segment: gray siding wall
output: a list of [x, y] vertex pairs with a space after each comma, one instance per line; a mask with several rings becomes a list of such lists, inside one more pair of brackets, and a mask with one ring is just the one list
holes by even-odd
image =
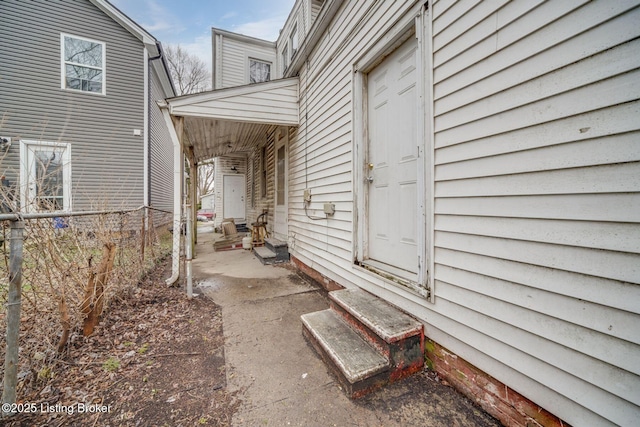
[[[144, 140], [142, 136], [133, 136], [133, 129], [144, 130], [144, 69], [143, 46], [140, 41], [86, 0], [32, 1], [2, 0], [0, 5], [0, 112], [3, 118], [1, 135], [16, 138], [0, 168], [14, 183], [19, 177], [19, 139], [66, 142], [72, 145], [72, 174], [73, 210], [82, 210], [97, 206], [140, 206], [143, 202], [143, 166]], [[89, 38], [106, 43], [106, 95], [73, 92], [61, 89], [60, 64], [60, 33]]]
[[149, 124], [150, 130], [150, 193], [150, 202], [153, 207], [164, 210], [173, 211], [173, 146], [165, 121], [161, 112], [155, 101], [165, 98], [158, 77], [152, 67], [150, 67], [151, 84], [149, 112], [150, 120]]

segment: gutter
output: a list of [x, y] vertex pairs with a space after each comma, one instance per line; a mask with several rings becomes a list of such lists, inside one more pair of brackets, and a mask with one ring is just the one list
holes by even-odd
[[173, 181], [174, 190], [173, 211], [173, 235], [172, 258], [172, 276], [165, 281], [167, 285], [173, 285], [179, 278], [180, 273], [179, 271], [181, 230], [181, 201], [182, 167], [182, 154], [180, 141], [171, 118], [167, 101], [156, 101], [161, 110], [173, 144], [173, 162], [174, 166]]

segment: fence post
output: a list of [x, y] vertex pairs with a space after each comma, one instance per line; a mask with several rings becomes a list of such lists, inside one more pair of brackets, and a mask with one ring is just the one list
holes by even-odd
[[[21, 302], [21, 286], [23, 254], [23, 241], [24, 221], [11, 221], [10, 248], [9, 279], [9, 288], [7, 308], [7, 321], [6, 344], [4, 375], [3, 398], [3, 403], [13, 404], [16, 403], [16, 397], [19, 337]], [[3, 415], [8, 415], [12, 413], [8, 411], [6, 413], [3, 408]]]

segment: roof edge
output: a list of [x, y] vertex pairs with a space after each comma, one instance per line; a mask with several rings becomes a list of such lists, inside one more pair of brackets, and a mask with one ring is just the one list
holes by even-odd
[[214, 27], [211, 27], [212, 35], [219, 34], [228, 37], [248, 42], [261, 44], [266, 47], [271, 47], [275, 48], [276, 42], [245, 35]]
[[253, 83], [237, 86], [210, 90], [191, 94], [187, 94], [166, 99], [167, 103], [175, 105], [189, 104], [188, 100], [195, 98], [203, 98], [203, 100], [223, 98], [226, 96], [232, 96], [258, 92], [264, 89], [274, 89], [294, 85], [298, 85], [299, 81], [298, 77], [292, 77], [288, 78], [278, 79], [260, 83]]
[[153, 56], [159, 55], [159, 50], [156, 44], [157, 39], [116, 7], [106, 0], [88, 0], [93, 4], [127, 30], [138, 39], [142, 41], [152, 55]]

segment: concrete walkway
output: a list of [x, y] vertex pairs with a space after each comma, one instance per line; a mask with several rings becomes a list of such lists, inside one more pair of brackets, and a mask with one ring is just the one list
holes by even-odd
[[348, 399], [321, 360], [302, 337], [300, 315], [327, 308], [328, 302], [323, 290], [315, 284], [305, 280], [289, 266], [263, 266], [250, 251], [240, 250], [214, 252], [212, 245], [213, 231], [211, 225], [199, 225], [197, 257], [193, 262], [194, 284], [222, 308], [228, 390], [236, 393], [241, 404], [232, 421], [234, 426], [498, 426], [499, 424], [452, 389], [433, 379], [433, 375], [424, 372], [355, 401]]

